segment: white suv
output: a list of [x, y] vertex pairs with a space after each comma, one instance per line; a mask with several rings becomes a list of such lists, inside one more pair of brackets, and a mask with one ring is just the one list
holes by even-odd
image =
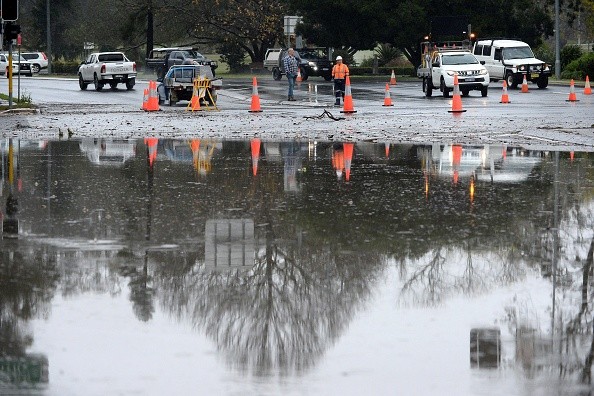
[[490, 80], [489, 73], [483, 64], [477, 60], [473, 54], [467, 51], [435, 51], [431, 59], [431, 65], [427, 81], [424, 81], [426, 96], [431, 96], [433, 88], [438, 89], [442, 92], [443, 97], [448, 97], [454, 86], [454, 76], [457, 75], [458, 79], [459, 88], [463, 96], [467, 96], [471, 90], [477, 90], [481, 92], [482, 97], [486, 97], [488, 93], [488, 88]]
[[[29, 76], [33, 75], [31, 63], [23, 58], [21, 55], [20, 59], [17, 53], [13, 53], [12, 56], [13, 75], [20, 74]], [[4, 74], [8, 77], [8, 53], [0, 53], [0, 74]]]
[[48, 68], [48, 59], [44, 52], [25, 52], [20, 54], [22, 57], [31, 62], [32, 68], [33, 73], [39, 73], [40, 71]]

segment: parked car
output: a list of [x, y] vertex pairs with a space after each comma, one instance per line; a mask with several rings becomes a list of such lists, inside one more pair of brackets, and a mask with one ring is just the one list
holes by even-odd
[[40, 71], [48, 68], [48, 59], [44, 52], [22, 52], [21, 56], [32, 63], [32, 69], [33, 73], [39, 73]]
[[[13, 74], [20, 74], [28, 76], [32, 76], [33, 74], [31, 66], [31, 63], [21, 56], [19, 59], [18, 54], [12, 53]], [[8, 77], [8, 53], [0, 53], [1, 60], [0, 63], [0, 71]]]
[[[326, 81], [330, 81], [332, 77], [331, 74], [333, 63], [329, 60], [327, 54], [329, 49], [320, 47], [315, 47], [311, 48], [302, 48], [294, 52], [299, 62], [300, 73], [304, 82], [309, 76], [322, 76]], [[283, 60], [287, 53], [287, 48], [271, 48], [266, 51], [264, 66], [267, 70], [271, 70], [274, 80], [280, 80], [285, 73], [284, 68]]]

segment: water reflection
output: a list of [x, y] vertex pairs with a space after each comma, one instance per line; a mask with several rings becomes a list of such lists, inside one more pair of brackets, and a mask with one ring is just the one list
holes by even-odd
[[[337, 342], [360, 311], [368, 309], [378, 285], [395, 264], [399, 283], [394, 285], [394, 305], [416, 309], [439, 306], [455, 297], [489, 294], [494, 288], [522, 281], [532, 272], [554, 282], [558, 293], [546, 312], [538, 312], [519, 297], [502, 308], [497, 328], [487, 327], [496, 336], [496, 359], [485, 366], [495, 368], [513, 361], [532, 375], [546, 367], [561, 366], [561, 377], [588, 383], [592, 360], [591, 275], [593, 242], [591, 194], [594, 178], [591, 155], [562, 153], [557, 167], [553, 153], [501, 146], [423, 145], [387, 145], [383, 143], [182, 140], [149, 138], [141, 140], [88, 139], [44, 142], [8, 141], [2, 143], [2, 240], [0, 244], [0, 356], [25, 356], [35, 337], [26, 327], [31, 318], [51, 317], [51, 300], [58, 294], [74, 299], [85, 293], [127, 294], [133, 316], [149, 325], [159, 309], [178, 321], [189, 323], [213, 342], [234, 369], [257, 376], [305, 374]], [[514, 356], [505, 356], [503, 329], [518, 336]], [[476, 356], [482, 329], [470, 333]], [[545, 359], [526, 346], [543, 344], [554, 347], [539, 348]], [[484, 367], [475, 356], [475, 367]]]

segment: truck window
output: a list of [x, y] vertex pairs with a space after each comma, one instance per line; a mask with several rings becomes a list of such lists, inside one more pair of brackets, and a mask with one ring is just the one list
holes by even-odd
[[483, 45], [476, 45], [474, 50], [474, 54], [477, 55], [482, 55], [483, 49]]
[[123, 62], [124, 60], [124, 55], [120, 53], [118, 53], [113, 54], [100, 54], [98, 58], [100, 62]]
[[495, 51], [494, 56], [494, 60], [502, 60], [502, 49], [500, 48], [496, 48]]
[[492, 48], [490, 45], [485, 45], [483, 49], [483, 51], [482, 55], [485, 56], [491, 56]]

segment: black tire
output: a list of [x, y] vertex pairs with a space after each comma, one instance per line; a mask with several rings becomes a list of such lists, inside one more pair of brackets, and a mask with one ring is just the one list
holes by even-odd
[[31, 67], [32, 72], [35, 73], [39, 73], [41, 69], [40, 65], [36, 64], [32, 64]]
[[511, 71], [507, 71], [505, 76], [505, 80], [508, 87], [508, 88], [512, 89], [516, 89], [518, 85], [518, 83], [515, 79], [513, 74]]
[[425, 96], [427, 97], [431, 97], [432, 96], [433, 86], [430, 78], [426, 77], [428, 78], [423, 78], [423, 91], [425, 92]]
[[461, 94], [463, 97], [467, 97], [469, 94], [469, 90], [465, 89], [463, 89], [462, 91], [461, 89]]
[[133, 79], [128, 79], [125, 84], [126, 84], [126, 89], [128, 90], [132, 90], [134, 88], [135, 82], [135, 78], [131, 78]]
[[548, 76], [540, 76], [537, 80], [537, 85], [539, 89], [543, 89], [547, 87], [549, 81]]
[[282, 74], [278, 68], [274, 68], [272, 72], [273, 78], [278, 81], [282, 79]]
[[94, 86], [96, 91], [101, 91], [103, 88], [103, 83], [99, 82], [97, 75], [95, 73], [94, 78]]
[[113, 90], [117, 89], [117, 87], [118, 83], [116, 82], [113, 82], [109, 83], [111, 89]]
[[79, 74], [79, 86], [81, 90], [86, 90], [88, 85], [88, 83], [84, 82], [84, 81], [81, 74]]
[[486, 86], [481, 88], [481, 96], [483, 97], [487, 97], [488, 93], [488, 86]]
[[443, 78], [441, 78], [440, 85], [440, 89], [444, 98], [449, 98], [449, 89], [446, 87], [445, 82]]
[[306, 71], [303, 67], [301, 67], [299, 68], [301, 75], [302, 81], [306, 81], [308, 78], [309, 77]]

